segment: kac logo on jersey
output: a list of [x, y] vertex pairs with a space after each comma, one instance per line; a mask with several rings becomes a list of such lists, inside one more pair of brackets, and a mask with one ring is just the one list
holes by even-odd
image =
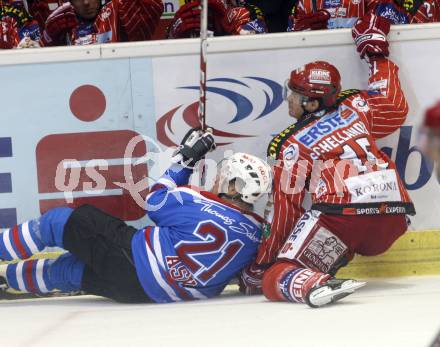
[[297, 144], [295, 143], [291, 143], [283, 152], [283, 156], [284, 164], [286, 168], [291, 168], [297, 162], [299, 155], [299, 149]]
[[[227, 138], [226, 142], [217, 142], [217, 146], [223, 146], [232, 143], [234, 139], [255, 137], [255, 134], [244, 134], [219, 130], [230, 124], [241, 123], [251, 117], [255, 121], [268, 116], [276, 110], [283, 103], [282, 94], [282, 86], [278, 83], [272, 80], [266, 78], [251, 76], [239, 79], [231, 78], [217, 78], [208, 80], [207, 95], [212, 97], [220, 95], [228, 106], [231, 102], [235, 107], [235, 113], [216, 113], [217, 109], [224, 111], [223, 107], [219, 107], [213, 112], [209, 113], [208, 126], [213, 121], [218, 122], [222, 120], [223, 124], [215, 124], [214, 135], [218, 137]], [[184, 132], [178, 124], [173, 126], [173, 122], [180, 116], [186, 126], [193, 128], [201, 126], [198, 116], [198, 101], [190, 103], [182, 110], [182, 105], [174, 107], [159, 118], [156, 124], [158, 140], [164, 145], [169, 147], [176, 146]], [[250, 94], [255, 95], [259, 93], [264, 95], [264, 104], [261, 104], [261, 98], [255, 100], [243, 94], [247, 91]], [[182, 90], [191, 90], [198, 91], [200, 86], [184, 86], [176, 88]]]

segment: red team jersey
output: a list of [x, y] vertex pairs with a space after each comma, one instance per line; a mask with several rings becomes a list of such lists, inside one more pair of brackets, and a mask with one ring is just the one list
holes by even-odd
[[[408, 107], [398, 79], [398, 67], [391, 61], [383, 59], [373, 63], [368, 91], [349, 90], [340, 94], [336, 108], [327, 111], [323, 114], [310, 114], [286, 129], [273, 139], [268, 148], [268, 155], [277, 161], [274, 170], [274, 185], [273, 192], [274, 208], [270, 234], [262, 243], [256, 260], [258, 264], [270, 263], [274, 261], [280, 248], [304, 211], [302, 206], [307, 188], [310, 193], [312, 201], [312, 209], [321, 211], [328, 214], [352, 215], [405, 214], [415, 214], [414, 208], [393, 162], [377, 147], [375, 140], [386, 136], [398, 129], [404, 123], [408, 111]], [[319, 79], [323, 77], [318, 75], [313, 78]]]
[[[301, 16], [312, 14], [318, 10], [323, 9], [327, 10], [330, 14], [331, 17], [328, 22], [328, 29], [343, 28], [351, 28], [359, 17], [361, 17], [366, 13], [368, 0], [299, 0], [293, 9], [294, 19]], [[294, 26], [292, 30], [296, 30]]]
[[[151, 39], [158, 24], [163, 11], [163, 4], [161, 0], [113, 0], [101, 8], [94, 22], [80, 20], [76, 28], [69, 33], [66, 38], [66, 42], [60, 42], [49, 37], [45, 37], [45, 45], [58, 45], [62, 44], [81, 45], [100, 43], [135, 41], [147, 40]], [[74, 7], [69, 3], [65, 3], [52, 13], [48, 20], [53, 16], [57, 16]]]
[[[351, 28], [359, 17], [363, 17], [366, 13], [371, 11], [390, 20], [392, 24], [404, 24], [421, 23], [436, 22], [440, 21], [440, 13], [438, 0], [428, 0], [424, 1], [418, 0], [409, 0], [400, 2], [393, 0], [299, 0], [293, 10], [293, 19], [306, 15], [310, 15], [318, 10], [323, 9], [327, 10], [331, 16], [327, 24], [328, 29], [343, 28]], [[295, 30], [295, 24], [292, 29]]]
[[390, 20], [392, 24], [406, 24], [423, 23], [436, 22], [440, 21], [440, 5], [438, 0], [427, 0], [423, 1], [417, 0], [410, 0], [399, 3], [393, 0], [371, 0], [368, 8], [375, 13]]

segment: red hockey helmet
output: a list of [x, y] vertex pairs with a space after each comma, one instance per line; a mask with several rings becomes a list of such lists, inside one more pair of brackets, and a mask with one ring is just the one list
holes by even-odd
[[302, 67], [292, 71], [287, 84], [291, 90], [311, 98], [323, 99], [323, 106], [328, 107], [332, 106], [336, 103], [337, 97], [341, 90], [341, 78], [339, 72], [336, 67], [329, 63], [324, 61], [317, 61], [306, 64]]
[[426, 110], [425, 114], [424, 125], [429, 128], [433, 129], [440, 130], [440, 101], [439, 101], [434, 105]]

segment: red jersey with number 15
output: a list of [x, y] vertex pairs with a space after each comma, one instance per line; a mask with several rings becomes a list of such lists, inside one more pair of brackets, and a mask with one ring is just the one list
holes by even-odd
[[274, 205], [270, 236], [262, 241], [256, 261], [261, 264], [274, 261], [279, 249], [304, 211], [302, 205], [307, 189], [311, 196], [313, 209], [332, 214], [359, 215], [394, 214], [415, 214], [414, 207], [394, 164], [389, 157], [377, 147], [375, 140], [386, 136], [398, 129], [404, 123], [408, 111], [408, 107], [398, 79], [398, 67], [390, 60], [382, 59], [372, 63], [368, 91], [350, 90], [341, 93], [336, 108], [316, 114], [310, 114], [285, 130], [272, 140], [268, 149], [268, 155], [277, 160], [274, 170], [274, 189], [273, 193]]

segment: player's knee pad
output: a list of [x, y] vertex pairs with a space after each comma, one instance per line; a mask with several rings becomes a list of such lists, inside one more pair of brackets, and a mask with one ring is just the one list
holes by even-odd
[[320, 223], [320, 217], [321, 213], [317, 211], [307, 211], [298, 221], [281, 250], [278, 256], [278, 260], [283, 260], [294, 261], [298, 263], [303, 267], [318, 271], [325, 273], [332, 273], [336, 267], [340, 266], [344, 258], [349, 251], [348, 246], [335, 234]]

